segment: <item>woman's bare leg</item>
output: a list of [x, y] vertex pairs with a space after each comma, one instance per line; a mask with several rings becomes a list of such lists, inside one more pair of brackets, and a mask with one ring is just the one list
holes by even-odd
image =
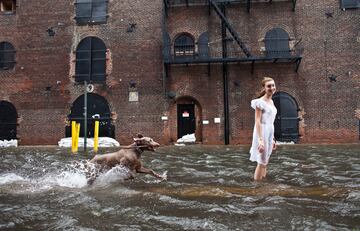
[[268, 166], [264, 165], [262, 171], [262, 178], [265, 178], [267, 173], [267, 168], [266, 167]]
[[[259, 164], [258, 164], [255, 170], [254, 176], [254, 180], [262, 180], [264, 173], [263, 174], [264, 169], [263, 165]], [[266, 176], [266, 173], [265, 174]]]

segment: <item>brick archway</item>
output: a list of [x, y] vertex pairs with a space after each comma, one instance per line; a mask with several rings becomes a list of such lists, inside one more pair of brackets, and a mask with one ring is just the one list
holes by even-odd
[[194, 105], [195, 121], [195, 132], [196, 142], [202, 142], [202, 108], [199, 102], [194, 98], [190, 96], [183, 96], [176, 98], [176, 99], [170, 107], [169, 113], [170, 131], [170, 136], [171, 142], [175, 142], [178, 138], [178, 105]]

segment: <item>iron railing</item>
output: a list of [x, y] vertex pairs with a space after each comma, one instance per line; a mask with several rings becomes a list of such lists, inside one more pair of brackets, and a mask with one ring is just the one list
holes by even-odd
[[[204, 49], [197, 49], [196, 47], [191, 49], [187, 46], [182, 47], [177, 45], [175, 49], [172, 45], [167, 45], [169, 46], [164, 46], [164, 58], [165, 62], [170, 62], [174, 61], [185, 60], [189, 62], [194, 61], [202, 61], [200, 60], [208, 61], [220, 59], [223, 59], [223, 52], [221, 46], [208, 46], [208, 50]], [[254, 53], [253, 58], [259, 58], [272, 60], [273, 59], [288, 59], [301, 57], [302, 51], [301, 47], [289, 50], [267, 50], [261, 51], [260, 49]], [[252, 57], [249, 58], [245, 55], [240, 47], [233, 45], [228, 45], [229, 49], [227, 51], [227, 58], [247, 58], [252, 59]]]

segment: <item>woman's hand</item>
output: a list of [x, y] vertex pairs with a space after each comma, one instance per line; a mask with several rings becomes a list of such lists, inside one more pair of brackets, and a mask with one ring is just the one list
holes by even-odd
[[275, 140], [274, 138], [272, 145], [273, 143], [272, 148], [272, 149], [274, 152], [277, 148], [277, 145]]
[[263, 140], [259, 140], [258, 150], [260, 154], [263, 154], [265, 150], [264, 144]]

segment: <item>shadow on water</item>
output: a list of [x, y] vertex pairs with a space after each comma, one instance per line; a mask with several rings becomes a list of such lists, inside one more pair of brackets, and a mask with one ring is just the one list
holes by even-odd
[[[254, 182], [252, 179], [255, 163], [249, 161], [248, 146], [207, 146], [195, 145], [182, 147], [169, 146], [158, 149], [156, 153], [148, 152], [143, 153], [143, 165], [168, 176], [168, 180], [163, 182], [149, 176], [137, 174], [134, 180], [123, 181], [128, 173], [126, 169], [118, 167], [102, 174], [91, 187], [87, 185], [86, 172], [79, 165], [84, 164], [93, 154], [80, 153], [76, 155], [69, 154], [69, 150], [53, 147], [33, 148], [25, 147], [0, 149], [0, 230], [254, 230], [358, 230], [360, 226], [360, 145], [283, 145], [272, 155], [268, 169], [268, 178], [262, 182]], [[102, 152], [110, 152], [114, 150], [107, 149]]]

